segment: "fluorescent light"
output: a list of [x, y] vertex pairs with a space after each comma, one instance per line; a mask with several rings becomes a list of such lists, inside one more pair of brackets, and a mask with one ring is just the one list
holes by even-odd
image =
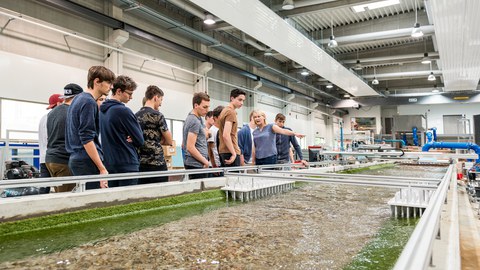
[[285, 10], [290, 10], [294, 9], [295, 6], [294, 5], [293, 0], [284, 0], [282, 5], [282, 9]]
[[310, 75], [309, 74], [308, 70], [304, 69], [305, 70], [302, 70], [300, 74], [304, 76]]
[[333, 86], [331, 83], [328, 83], [326, 87], [326, 88], [330, 89], [334, 87]]
[[216, 24], [215, 23], [215, 19], [214, 21], [213, 15], [209, 14], [207, 14], [206, 13], [205, 18], [203, 22], [208, 25]]
[[359, 12], [363, 12], [368, 10], [372, 10], [384, 7], [395, 5], [400, 3], [400, 0], [383, 0], [385, 1], [380, 1], [367, 4], [360, 5], [354, 6], [352, 7], [353, 11], [359, 13]]

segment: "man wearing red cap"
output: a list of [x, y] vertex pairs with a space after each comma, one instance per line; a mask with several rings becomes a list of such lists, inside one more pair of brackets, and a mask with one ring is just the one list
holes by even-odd
[[[47, 168], [45, 163], [45, 159], [47, 147], [48, 138], [47, 133], [47, 119], [48, 113], [41, 118], [39, 125], [39, 129], [38, 133], [39, 139], [40, 164], [40, 177], [51, 177], [51, 176]], [[49, 105], [46, 110], [54, 109], [58, 105], [62, 104], [63, 100], [60, 94], [52, 94], [49, 99]], [[50, 189], [49, 187], [47, 188], [40, 188], [40, 193], [49, 193]]]

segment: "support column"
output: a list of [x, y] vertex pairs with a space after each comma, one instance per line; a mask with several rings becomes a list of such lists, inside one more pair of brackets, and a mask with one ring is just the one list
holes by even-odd
[[[123, 54], [111, 49], [105, 48], [105, 56], [104, 65], [115, 73], [117, 76], [123, 74]], [[107, 32], [107, 43], [115, 47], [121, 48], [129, 38], [129, 33], [123, 30], [119, 29], [115, 30], [108, 28], [106, 34]], [[112, 16], [117, 19], [123, 19], [123, 10], [120, 8], [115, 6], [108, 1], [104, 4], [107, 5], [108, 13]]]

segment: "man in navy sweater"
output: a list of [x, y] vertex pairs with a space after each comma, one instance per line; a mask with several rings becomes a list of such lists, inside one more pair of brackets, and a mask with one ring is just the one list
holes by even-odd
[[[99, 140], [99, 128], [98, 107], [96, 100], [104, 94], [107, 95], [111, 88], [116, 75], [110, 70], [102, 66], [93, 66], [88, 70], [87, 83], [88, 90], [78, 95], [77, 95], [68, 109], [67, 114], [67, 124], [65, 132], [65, 145], [66, 149], [70, 154], [69, 167], [74, 176], [84, 175], [109, 174], [103, 163], [103, 152]], [[88, 182], [85, 189], [105, 188], [109, 187], [107, 181], [101, 181], [97, 182]]]
[[[114, 80], [111, 98], [106, 100], [100, 107], [100, 123], [101, 141], [104, 154], [105, 165], [109, 173], [117, 173], [138, 172], [140, 163], [136, 148], [142, 146], [144, 142], [143, 133], [141, 128], [134, 114], [125, 104], [131, 100], [137, 85], [130, 77], [121, 75]], [[139, 179], [130, 179], [128, 180], [117, 180], [109, 181], [109, 187], [136, 185]]]
[[[295, 161], [293, 155], [290, 148], [290, 144], [293, 146], [303, 165], [307, 165], [308, 164], [303, 158], [302, 152], [300, 147], [295, 137], [296, 136], [290, 136], [284, 135], [277, 133], [276, 136], [277, 158], [277, 164], [289, 164]], [[286, 118], [284, 114], [278, 113], [275, 118], [275, 124], [281, 128], [291, 130], [290, 128], [284, 126]]]

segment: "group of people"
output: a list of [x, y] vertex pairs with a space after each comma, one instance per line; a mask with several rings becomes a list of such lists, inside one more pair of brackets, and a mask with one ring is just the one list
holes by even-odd
[[[143, 100], [144, 106], [135, 114], [125, 104], [131, 100], [137, 86], [134, 80], [124, 75], [117, 76], [108, 68], [101, 66], [94, 66], [89, 69], [87, 79], [87, 88], [85, 92], [79, 85], [71, 83], [65, 86], [63, 95], [55, 94], [50, 97], [48, 109], [52, 110], [41, 119], [39, 129], [40, 159], [41, 177], [55, 177], [155, 171], [166, 171], [167, 167], [163, 151], [162, 145], [172, 145], [173, 141], [164, 116], [159, 110], [165, 93], [158, 87], [153, 85], [147, 87]], [[184, 122], [182, 148], [184, 155], [184, 169], [198, 169], [212, 167], [240, 166], [246, 164], [266, 164], [287, 163], [293, 161], [290, 145], [291, 143], [303, 161], [301, 150], [294, 136], [300, 138], [304, 136], [284, 127], [285, 116], [278, 113], [274, 124], [267, 124], [265, 113], [255, 110], [250, 113], [250, 122], [242, 127], [237, 133], [238, 123], [236, 110], [242, 106], [246, 96], [243, 90], [235, 89], [230, 92], [230, 102], [226, 107], [220, 106], [209, 112], [210, 98], [205, 92], [195, 93], [192, 100], [193, 108]], [[125, 180], [88, 182], [85, 189], [92, 189], [169, 181], [167, 176]], [[71, 191], [76, 184], [65, 184], [56, 188], [57, 192]], [[190, 178], [203, 178], [211, 175], [199, 173]], [[111, 91], [111, 98], [106, 98]]]
[[[231, 167], [242, 166], [246, 164], [257, 165], [286, 164], [294, 161], [293, 154], [290, 145], [293, 145], [303, 164], [307, 164], [303, 158], [300, 147], [295, 137], [301, 138], [305, 136], [295, 132], [284, 126], [286, 118], [281, 112], [275, 117], [275, 123], [267, 124], [265, 112], [254, 110], [250, 113], [250, 122], [238, 130], [238, 122], [236, 110], [241, 108], [246, 98], [246, 93], [239, 89], [233, 89], [230, 94], [230, 103], [226, 106], [219, 106], [209, 112], [210, 99], [207, 93], [195, 93], [192, 102], [193, 108], [187, 117], [184, 126], [182, 148], [185, 154], [184, 161], [185, 169], [198, 169], [212, 167]], [[197, 173], [190, 176], [190, 178], [204, 178], [210, 176], [205, 173]], [[205, 125], [202, 118], [205, 117]]]

